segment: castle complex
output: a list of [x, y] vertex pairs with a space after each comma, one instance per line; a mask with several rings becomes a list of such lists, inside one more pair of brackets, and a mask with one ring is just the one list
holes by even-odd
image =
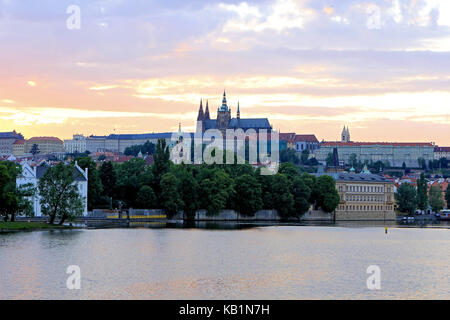
[[206, 108], [203, 112], [203, 102], [201, 99], [197, 120], [197, 131], [205, 132], [206, 130], [213, 129], [219, 129], [225, 137], [226, 133], [226, 129], [241, 129], [245, 131], [249, 129], [254, 129], [257, 133], [261, 130], [267, 130], [267, 132], [272, 132], [272, 127], [267, 118], [252, 118], [242, 119], [240, 115], [240, 107], [238, 102], [236, 118], [231, 118], [231, 108], [227, 105], [226, 93], [224, 92], [222, 101], [222, 105], [217, 108], [217, 119], [211, 119], [208, 102], [206, 102]]

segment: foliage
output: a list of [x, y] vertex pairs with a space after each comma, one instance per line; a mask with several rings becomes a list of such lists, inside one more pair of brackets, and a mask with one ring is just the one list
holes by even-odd
[[438, 212], [442, 210], [443, 209], [445, 204], [444, 201], [443, 197], [442, 188], [439, 186], [433, 186], [430, 188], [429, 195], [429, 199], [430, 205], [434, 212]]
[[142, 186], [137, 194], [136, 201], [136, 208], [141, 209], [150, 209], [155, 208], [156, 204], [157, 204], [156, 197], [156, 196], [153, 190], [150, 186], [146, 185]]
[[298, 156], [296, 151], [292, 149], [285, 149], [281, 150], [279, 155], [280, 157], [280, 161], [281, 163], [290, 162], [297, 165], [298, 164], [300, 163], [300, 160]]
[[64, 165], [63, 163], [59, 163], [58, 165], [48, 168], [39, 181], [39, 193], [41, 197], [41, 206], [43, 215], [50, 216], [50, 224], [53, 224], [56, 218], [60, 218], [60, 224], [63, 224], [66, 219], [72, 219], [83, 214], [84, 202], [85, 201], [78, 192], [78, 188], [75, 183], [74, 174], [75, 169], [73, 165]]
[[144, 155], [152, 155], [156, 152], [156, 148], [155, 144], [148, 141], [147, 141], [142, 145], [137, 145], [131, 146], [126, 148], [124, 152], [125, 155], [129, 156], [131, 155], [135, 157], [138, 156], [139, 152], [140, 152]]
[[401, 186], [397, 189], [397, 193], [395, 194], [396, 202], [397, 202], [399, 211], [402, 212], [406, 213], [413, 214], [417, 207], [417, 192], [414, 186], [410, 184], [406, 183], [404, 183], [400, 185]]
[[315, 193], [317, 206], [321, 207], [324, 212], [330, 213], [334, 211], [337, 207], [339, 205], [340, 199], [338, 192], [337, 192], [334, 179], [331, 176], [325, 175], [318, 177], [317, 181]]
[[262, 191], [257, 179], [253, 175], [245, 174], [240, 176], [235, 179], [235, 207], [236, 211], [244, 215], [249, 216], [253, 216], [258, 211], [262, 208], [263, 203], [261, 195]]
[[34, 157], [35, 155], [40, 153], [40, 152], [39, 148], [37, 144], [33, 144], [31, 149], [30, 152]]
[[447, 203], [447, 208], [449, 208], [450, 210], [450, 187], [447, 187], [447, 189], [445, 195], [445, 199]]
[[83, 170], [87, 168], [88, 170], [88, 210], [91, 210], [99, 205], [104, 203], [103, 196], [102, 197], [103, 191], [103, 186], [98, 172], [96, 163], [89, 157], [83, 157], [81, 158], [77, 158], [76, 161], [79, 167], [83, 169]]
[[423, 172], [417, 182], [418, 187], [417, 188], [417, 206], [421, 211], [426, 210], [428, 206], [428, 188], [427, 181], [425, 178], [425, 176]]
[[182, 201], [177, 178], [171, 173], [165, 173], [161, 178], [161, 201], [162, 207], [165, 211], [168, 217], [171, 217], [180, 211], [183, 206], [183, 201]]

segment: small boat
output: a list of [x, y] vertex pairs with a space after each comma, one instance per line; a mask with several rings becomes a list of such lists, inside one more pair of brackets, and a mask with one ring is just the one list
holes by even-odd
[[442, 210], [439, 216], [440, 220], [449, 220], [450, 222], [450, 209], [446, 209], [448, 210]]

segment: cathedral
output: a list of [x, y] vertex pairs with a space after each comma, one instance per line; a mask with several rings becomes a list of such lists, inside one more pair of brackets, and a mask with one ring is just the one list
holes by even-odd
[[241, 119], [240, 114], [240, 107], [238, 102], [236, 118], [232, 118], [231, 113], [231, 108], [228, 107], [225, 90], [224, 90], [222, 105], [217, 108], [217, 118], [211, 120], [208, 101], [206, 103], [206, 108], [204, 112], [203, 107], [203, 102], [201, 99], [197, 120], [197, 131], [205, 132], [206, 130], [213, 129], [219, 129], [225, 137], [226, 133], [226, 129], [241, 129], [245, 131], [249, 129], [253, 129], [257, 132], [264, 129], [268, 132], [272, 132], [272, 127], [267, 118], [247, 118]]

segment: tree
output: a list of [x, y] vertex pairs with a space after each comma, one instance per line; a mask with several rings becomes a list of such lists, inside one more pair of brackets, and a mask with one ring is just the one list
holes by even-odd
[[37, 144], [33, 144], [31, 149], [30, 152], [34, 157], [35, 155], [40, 153], [40, 152], [39, 148]]
[[153, 182], [153, 175], [150, 168], [146, 164], [145, 160], [138, 158], [134, 158], [124, 163], [123, 163], [116, 168], [116, 174], [117, 184], [114, 192], [117, 198], [125, 203], [125, 206], [130, 207], [136, 207], [136, 196], [143, 185], [148, 185], [152, 187], [153, 191], [157, 194]]
[[434, 212], [438, 212], [442, 210], [443, 209], [445, 204], [444, 201], [441, 186], [433, 186], [430, 188], [429, 195], [429, 199], [430, 205]]
[[197, 210], [199, 209], [199, 191], [200, 187], [197, 181], [194, 177], [192, 171], [188, 170], [184, 165], [182, 166], [177, 166], [175, 170], [176, 170], [176, 175], [180, 183], [180, 189], [181, 197], [183, 204], [182, 209], [187, 219], [193, 219]]
[[223, 169], [213, 169], [209, 170], [203, 166], [201, 171], [197, 178], [200, 182], [201, 206], [206, 209], [208, 215], [216, 215], [230, 204], [234, 194], [233, 181], [229, 175]]
[[97, 164], [89, 157], [85, 157], [81, 158], [77, 158], [76, 161], [79, 167], [83, 169], [88, 169], [88, 211], [93, 209], [104, 202], [102, 196], [103, 190], [103, 186], [97, 168]]
[[112, 162], [108, 161], [103, 163], [102, 164], [100, 168], [99, 175], [103, 188], [103, 194], [108, 197], [112, 199], [114, 192], [117, 180], [117, 178], [115, 170], [113, 165]]
[[130, 156], [130, 155], [135, 157], [138, 156], [138, 155], [140, 151], [144, 156], [145, 154], [152, 155], [156, 152], [156, 148], [155, 144], [148, 141], [147, 141], [142, 145], [137, 145], [131, 146], [126, 148], [124, 152], [125, 155]]
[[418, 187], [417, 188], [417, 207], [421, 210], [423, 211], [427, 209], [428, 205], [428, 188], [427, 181], [426, 181], [424, 173], [422, 173], [419, 180], [417, 182]]
[[171, 217], [179, 212], [183, 205], [183, 204], [179, 190], [178, 179], [171, 173], [165, 173], [161, 178], [161, 201], [162, 207], [165, 211], [168, 217]]
[[445, 199], [447, 203], [447, 208], [449, 208], [450, 210], [450, 188], [448, 185], [445, 195]]
[[156, 148], [156, 152], [154, 155], [154, 162], [152, 166], [153, 179], [153, 189], [157, 195], [161, 195], [161, 187], [160, 185], [161, 177], [169, 171], [170, 167], [170, 153], [169, 148], [166, 144], [166, 139], [158, 139]]
[[354, 153], [352, 153], [349, 157], [349, 165], [354, 168], [356, 168], [358, 163], [357, 155]]
[[405, 162], [403, 162], [402, 164], [402, 168], [405, 172], [407, 168], [407, 167]]
[[291, 149], [284, 149], [280, 151], [280, 161], [281, 163], [290, 162], [297, 165], [300, 161], [299, 156], [298, 158], [297, 153], [295, 150]]
[[338, 206], [340, 201], [340, 197], [336, 189], [335, 180], [331, 176], [325, 175], [321, 175], [317, 180], [317, 187], [316, 194], [317, 200], [317, 205], [322, 208], [323, 211], [330, 213], [334, 211]]
[[39, 181], [39, 193], [41, 197], [41, 206], [43, 215], [49, 216], [50, 220], [50, 224], [53, 224], [56, 218], [60, 218], [60, 225], [62, 225], [66, 219], [72, 219], [83, 214], [85, 200], [78, 192], [78, 188], [75, 182], [74, 175], [74, 171], [75, 169], [73, 165], [64, 165], [63, 163], [59, 163], [58, 165], [48, 168]]
[[301, 156], [301, 162], [303, 165], [307, 165], [308, 163], [309, 156], [310, 154], [310, 150], [308, 149], [306, 149], [302, 151]]
[[283, 218], [287, 218], [295, 214], [294, 202], [294, 198], [290, 191], [290, 183], [287, 177], [283, 174], [277, 174], [273, 176], [273, 183], [271, 193], [272, 193], [273, 209], [277, 210], [279, 215]]
[[397, 189], [397, 193], [395, 195], [396, 201], [398, 205], [398, 208], [400, 212], [407, 213], [412, 215], [416, 209], [417, 205], [417, 192], [415, 188], [415, 187], [410, 184], [406, 183], [404, 183]]
[[155, 208], [156, 204], [156, 196], [152, 188], [149, 186], [143, 185], [137, 194], [136, 205], [137, 208], [142, 209], [151, 209]]
[[334, 162], [333, 157], [333, 153], [328, 153], [326, 160], [327, 167], [328, 166], [333, 166]]
[[298, 176], [293, 179], [292, 193], [294, 197], [294, 201], [295, 215], [299, 217], [306, 213], [309, 210], [310, 206], [309, 200], [311, 195], [311, 190], [305, 181], [304, 176], [300, 177]]
[[261, 194], [262, 193], [260, 184], [254, 176], [249, 174], [245, 174], [240, 176], [235, 179], [235, 209], [240, 213], [247, 216], [254, 216], [257, 211], [261, 210], [263, 204]]
[[449, 168], [448, 167], [448, 164], [449, 162], [447, 158], [443, 157], [439, 159], [439, 164], [440, 168], [445, 169]]
[[0, 212], [4, 218], [4, 221], [7, 221], [8, 217], [6, 213], [7, 207], [7, 197], [6, 187], [10, 181], [10, 177], [7, 166], [2, 164], [0, 166]]

